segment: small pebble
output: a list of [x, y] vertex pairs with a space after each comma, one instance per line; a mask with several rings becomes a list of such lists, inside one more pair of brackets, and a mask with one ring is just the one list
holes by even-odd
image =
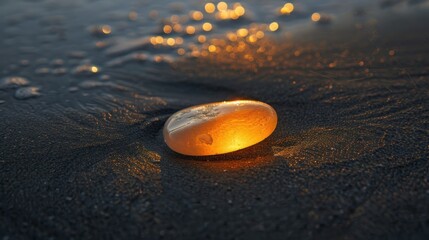
[[14, 96], [17, 99], [22, 100], [37, 97], [41, 95], [40, 90], [40, 88], [36, 87], [24, 87], [17, 89]]
[[172, 115], [165, 124], [163, 131], [164, 139], [166, 143], [172, 150], [185, 155], [196, 156], [203, 156], [221, 154], [232, 152], [251, 146], [260, 142], [269, 136], [275, 130], [277, 123], [277, 115], [274, 109], [270, 106], [264, 103], [258, 101], [244, 100], [236, 100], [238, 101], [218, 102], [195, 106], [184, 109]]
[[7, 77], [0, 80], [0, 89], [4, 89], [15, 88], [21, 86], [25, 86], [29, 84], [29, 83], [28, 79], [22, 77], [16, 76], [10, 76], [12, 77]]

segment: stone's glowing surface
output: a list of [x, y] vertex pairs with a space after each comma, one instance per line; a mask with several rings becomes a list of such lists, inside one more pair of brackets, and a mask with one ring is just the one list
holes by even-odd
[[270, 106], [259, 101], [243, 100], [219, 102], [195, 106], [184, 109], [172, 115], [165, 124], [163, 132], [165, 142], [173, 150], [184, 155], [199, 156], [213, 155], [227, 153], [242, 149], [253, 145], [265, 139], [275, 130], [277, 123], [277, 115], [274, 109]]

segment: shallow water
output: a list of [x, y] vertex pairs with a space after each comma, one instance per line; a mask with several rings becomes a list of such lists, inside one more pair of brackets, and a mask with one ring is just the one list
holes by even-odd
[[[351, 238], [423, 236], [428, 233], [429, 195], [428, 162], [429, 50], [427, 26], [429, 6], [427, 1], [299, 1], [290, 15], [279, 15], [283, 1], [250, 1], [241, 3], [246, 13], [237, 20], [218, 20], [214, 14], [206, 14], [202, 3], [195, 1], [180, 2], [110, 1], [81, 0], [75, 1], [7, 1], [0, 2], [0, 24], [2, 28], [0, 98], [1, 179], [3, 183], [1, 201], [1, 233], [12, 238], [25, 236], [89, 238], [99, 236], [160, 238], [165, 236], [227, 238], [291, 237], [302, 238], [338, 237]], [[173, 113], [191, 105], [232, 99], [253, 99], [267, 102], [276, 109], [279, 119], [278, 127], [272, 136], [260, 144], [232, 154], [206, 158], [191, 158], [172, 153], [162, 141], [163, 122]], [[201, 11], [204, 15], [202, 22], [189, 19], [190, 11]], [[163, 32], [164, 26], [180, 25], [183, 30], [170, 34]], [[208, 33], [201, 29], [203, 22], [210, 22], [214, 28]], [[279, 22], [279, 30], [272, 32], [269, 28], [271, 22]], [[186, 34], [186, 26], [194, 26], [197, 34]], [[310, 19], [314, 12], [321, 13], [317, 23]]]

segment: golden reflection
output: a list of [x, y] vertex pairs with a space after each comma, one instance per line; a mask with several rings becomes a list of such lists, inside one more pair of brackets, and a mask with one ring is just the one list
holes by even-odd
[[318, 13], [316, 12], [311, 15], [311, 20], [315, 22], [317, 22], [321, 19], [321, 15]]
[[294, 9], [294, 5], [291, 3], [286, 3], [280, 10], [281, 14], [288, 14], [292, 13]]
[[279, 24], [276, 22], [272, 22], [271, 24], [270, 22], [268, 29], [269, 27], [269, 30], [273, 32], [278, 30], [279, 28]]
[[199, 35], [198, 38], [198, 42], [202, 43], [206, 42], [206, 37], [203, 35]]
[[177, 51], [178, 54], [180, 55], [184, 55], [186, 52], [187, 51], [183, 48], [179, 48]]
[[248, 34], [248, 30], [246, 28], [242, 28], [237, 30], [237, 35], [240, 37], [246, 37]]
[[91, 67], [91, 72], [96, 73], [99, 71], [98, 67], [94, 66]]
[[190, 14], [191, 18], [196, 21], [199, 21], [203, 19], [204, 17], [203, 13], [199, 11], [192, 11]]
[[179, 24], [174, 24], [173, 26], [173, 30], [178, 33], [182, 31], [182, 26]]
[[194, 26], [187, 26], [185, 30], [188, 35], [192, 35], [195, 34], [196, 30]]
[[176, 44], [180, 45], [183, 44], [184, 41], [182, 37], [177, 37], [175, 40]]
[[213, 27], [211, 23], [207, 22], [206, 22], [202, 25], [202, 29], [207, 32], [212, 30]]
[[239, 16], [243, 16], [245, 14], [245, 10], [243, 6], [240, 5], [238, 6], [234, 9], [234, 13]]
[[169, 25], [165, 25], [163, 28], [163, 32], [167, 34], [170, 34], [172, 32], [173, 28]]
[[111, 33], [111, 31], [112, 31], [110, 26], [108, 25], [104, 25], [101, 27], [101, 31], [105, 34], [107, 35]]
[[216, 9], [215, 5], [213, 3], [209, 2], [210, 3], [206, 3], [204, 9], [205, 7], [205, 11], [208, 13], [213, 13]]
[[[235, 155], [229, 155], [229, 160], [220, 159], [214, 158], [213, 160], [205, 161], [190, 161], [182, 163], [185, 164], [193, 164], [196, 168], [201, 169], [217, 172], [239, 171], [240, 170], [249, 169], [263, 166], [272, 162], [274, 159], [273, 155], [269, 153], [265, 154], [267, 155], [252, 157], [238, 157], [234, 158]], [[260, 152], [256, 154], [261, 155]]]
[[165, 39], [161, 36], [156, 36], [155, 39], [156, 44], [162, 44], [164, 40]]
[[168, 38], [166, 42], [168, 46], [169, 45], [170, 46], [174, 46], [175, 44], [175, 39], [173, 38]]
[[218, 3], [217, 6], [218, 11], [223, 11], [227, 10], [228, 6], [227, 3], [226, 3], [222, 1]]
[[212, 53], [217, 51], [215, 50], [217, 49], [215, 45], [209, 45], [208, 50], [208, 51]]

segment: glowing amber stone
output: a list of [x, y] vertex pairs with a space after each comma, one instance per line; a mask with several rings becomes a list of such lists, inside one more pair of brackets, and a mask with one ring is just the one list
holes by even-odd
[[260, 142], [266, 138], [275, 130], [277, 123], [277, 115], [274, 109], [270, 106], [259, 101], [243, 100], [219, 102], [195, 106], [184, 109], [172, 115], [165, 124], [163, 131], [164, 140], [169, 147], [173, 150], [184, 155], [199, 156], [213, 155], [227, 153], [242, 149], [253, 145]]

